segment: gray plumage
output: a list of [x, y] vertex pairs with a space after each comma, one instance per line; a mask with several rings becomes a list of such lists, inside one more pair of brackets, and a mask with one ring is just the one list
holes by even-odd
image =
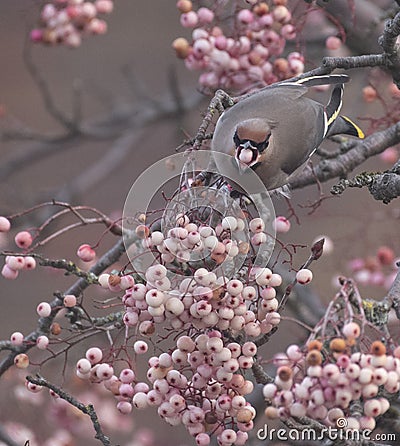
[[[312, 154], [327, 136], [342, 133], [363, 137], [362, 131], [348, 118], [339, 116], [342, 101], [343, 83], [348, 81], [348, 75], [331, 75], [306, 78], [295, 83], [291, 82], [276, 84], [266, 88], [242, 100], [223, 113], [217, 123], [212, 141], [212, 150], [234, 156], [239, 170], [244, 170], [250, 167], [256, 172], [268, 191], [287, 185], [288, 177], [299, 168]], [[310, 85], [323, 85], [325, 84], [337, 84], [333, 90], [330, 103], [326, 106], [305, 96]]]

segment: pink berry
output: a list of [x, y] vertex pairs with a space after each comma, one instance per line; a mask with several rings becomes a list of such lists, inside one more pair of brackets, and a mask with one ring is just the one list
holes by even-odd
[[379, 155], [380, 159], [386, 163], [393, 164], [396, 162], [399, 157], [399, 153], [397, 149], [394, 147], [390, 147], [385, 150]]
[[4, 278], [12, 280], [16, 279], [18, 276], [18, 271], [16, 270], [11, 269], [7, 264], [5, 264], [2, 269], [1, 275], [2, 274]]
[[291, 226], [290, 221], [284, 217], [282, 216], [278, 216], [274, 221], [274, 227], [276, 231], [277, 232], [281, 233], [285, 233], [289, 231]]
[[63, 301], [65, 307], [70, 308], [74, 307], [76, 305], [77, 301], [76, 296], [72, 295], [65, 295]]
[[93, 261], [96, 256], [96, 252], [92, 249], [90, 245], [86, 244], [82, 244], [78, 249], [77, 251], [77, 255], [81, 260], [85, 262], [89, 262]]
[[15, 242], [16, 244], [19, 248], [26, 249], [30, 247], [33, 241], [32, 236], [28, 231], [22, 231], [18, 233], [17, 233], [15, 237]]
[[297, 282], [301, 284], [307, 284], [311, 282], [313, 277], [311, 270], [307, 269], [302, 269], [297, 272], [296, 277]]
[[340, 48], [342, 44], [342, 43], [341, 39], [335, 36], [331, 36], [327, 38], [325, 44], [327, 49], [332, 50], [336, 50]]
[[222, 432], [218, 437], [223, 444], [225, 443], [231, 445], [235, 443], [236, 441], [237, 435], [235, 431], [231, 429], [226, 429], [222, 431]]
[[367, 400], [364, 404], [364, 414], [369, 417], [376, 417], [380, 415], [382, 410], [381, 403], [376, 399], [369, 399], [371, 400]]
[[10, 222], [6, 217], [0, 216], [0, 232], [7, 232], [9, 231], [11, 227], [11, 223]]
[[36, 312], [37, 310], [37, 314], [41, 317], [46, 317], [50, 316], [52, 310], [50, 304], [46, 302], [41, 302], [37, 307]]
[[132, 404], [126, 401], [121, 401], [117, 403], [117, 409], [123, 414], [127, 414], [131, 413], [132, 409], [133, 409]]
[[296, 30], [294, 26], [290, 24], [287, 24], [282, 27], [280, 32], [283, 38], [287, 40], [292, 40], [296, 38]]
[[113, 2], [110, 0], [96, 0], [95, 5], [96, 9], [98, 13], [107, 14], [111, 13], [113, 10]]
[[202, 7], [198, 9], [197, 13], [199, 22], [202, 23], [210, 23], [213, 21], [214, 17], [214, 12], [209, 9], [209, 8]]
[[24, 269], [27, 270], [32, 270], [36, 268], [36, 260], [31, 256], [26, 256], [25, 259]]
[[377, 92], [373, 86], [369, 85], [365, 87], [364, 87], [362, 91], [363, 95], [364, 101], [368, 103], [375, 101], [377, 97]]
[[97, 347], [92, 347], [87, 350], [85, 355], [92, 365], [99, 363], [102, 359], [103, 355], [101, 349]]
[[33, 42], [38, 43], [36, 42], [41, 42], [43, 37], [43, 33], [42, 30], [38, 29], [33, 29], [30, 33], [30, 40]]
[[196, 435], [195, 439], [198, 446], [208, 446], [210, 443], [210, 436], [206, 433], [200, 433]]
[[193, 11], [188, 11], [190, 12], [184, 13], [182, 14], [180, 18], [180, 22], [183, 27], [188, 28], [194, 28], [198, 23], [198, 17], [197, 13]]
[[249, 10], [247, 9], [243, 9], [241, 10], [240, 10], [237, 16], [238, 21], [246, 25], [252, 23], [254, 19], [253, 13]]
[[42, 335], [38, 337], [36, 341], [36, 346], [37, 344], [38, 349], [42, 350], [46, 350], [48, 346], [49, 342], [48, 336]]
[[135, 374], [133, 370], [131, 369], [123, 369], [120, 373], [119, 378], [122, 383], [130, 384], [130, 383], [134, 382], [135, 378]]
[[10, 340], [13, 346], [14, 345], [18, 346], [23, 344], [24, 337], [22, 333], [19, 332], [15, 332], [11, 335]]

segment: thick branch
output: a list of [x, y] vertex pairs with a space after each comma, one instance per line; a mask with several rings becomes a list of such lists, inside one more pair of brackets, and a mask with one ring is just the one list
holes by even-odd
[[352, 179], [343, 179], [331, 189], [331, 193], [337, 195], [343, 193], [347, 188], [352, 187], [361, 188], [367, 186], [371, 194], [376, 200], [383, 201], [384, 204], [388, 204], [392, 200], [400, 196], [400, 160], [389, 170], [382, 173], [370, 173], [364, 172], [356, 176]]
[[66, 392], [54, 385], [50, 383], [42, 377], [38, 376], [36, 378], [31, 376], [27, 376], [26, 379], [30, 382], [37, 385], [48, 388], [58, 395], [58, 396], [72, 405], [78, 409], [83, 413], [89, 416], [91, 420], [96, 433], [95, 438], [99, 440], [104, 446], [111, 446], [111, 443], [109, 439], [102, 431], [101, 426], [96, 413], [92, 404], [85, 405], [77, 400]]
[[382, 152], [387, 148], [400, 142], [400, 123], [397, 123], [392, 126], [382, 131], [374, 133], [363, 140], [354, 141], [353, 147], [346, 153], [340, 154], [336, 159], [323, 160], [312, 167], [306, 166], [304, 170], [290, 179], [289, 184], [292, 189], [298, 189], [313, 184], [317, 181], [324, 182], [336, 178], [343, 178], [370, 157], [378, 154]]
[[[383, 301], [388, 303], [392, 306], [396, 313], [397, 318], [400, 320], [400, 270], [399, 270], [393, 283], [387, 295], [384, 299]], [[400, 266], [399, 263], [398, 266]]]

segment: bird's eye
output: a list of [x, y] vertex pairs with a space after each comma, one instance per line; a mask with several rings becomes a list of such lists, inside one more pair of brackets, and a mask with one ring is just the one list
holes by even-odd
[[254, 144], [258, 151], [261, 153], [268, 147], [269, 143], [269, 141], [270, 135], [268, 135], [266, 139], [262, 142], [257, 144]]

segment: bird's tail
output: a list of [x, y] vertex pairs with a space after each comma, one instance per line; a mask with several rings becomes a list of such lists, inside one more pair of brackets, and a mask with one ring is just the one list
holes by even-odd
[[326, 128], [325, 136], [331, 136], [337, 134], [346, 134], [358, 137], [359, 138], [364, 138], [364, 132], [352, 121], [348, 117], [339, 115], [342, 105], [342, 100], [344, 85], [340, 84], [341, 85], [336, 85], [332, 92], [330, 100], [328, 104], [325, 108]]
[[328, 131], [327, 136], [330, 136], [338, 134], [345, 134], [357, 137], [363, 139], [365, 136], [362, 130], [351, 120], [345, 116], [338, 116], [338, 118], [333, 122]]

